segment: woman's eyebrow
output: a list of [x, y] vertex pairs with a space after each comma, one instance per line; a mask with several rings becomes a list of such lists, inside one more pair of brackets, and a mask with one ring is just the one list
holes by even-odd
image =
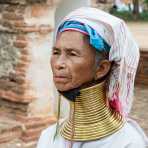
[[[76, 51], [74, 52], [80, 53], [80, 50], [75, 48], [64, 48], [62, 49], [69, 52], [74, 51]], [[54, 46], [52, 49], [55, 50], [60, 51], [58, 50], [62, 50], [61, 49]]]
[[52, 46], [52, 50], [60, 50], [60, 49], [54, 46], [53, 48]]
[[75, 48], [65, 48], [65, 50], [70, 51], [74, 51], [79, 52], [79, 50]]

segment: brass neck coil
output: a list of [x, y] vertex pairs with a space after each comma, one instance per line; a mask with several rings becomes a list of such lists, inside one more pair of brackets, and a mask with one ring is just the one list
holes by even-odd
[[80, 94], [81, 95], [76, 98], [76, 102], [70, 102], [70, 114], [68, 119], [62, 125], [60, 131], [60, 133], [65, 139], [73, 141], [83, 141], [96, 140], [105, 137], [114, 133], [120, 129], [123, 126], [124, 122], [122, 116], [118, 113], [113, 110], [107, 105], [108, 103], [105, 92], [105, 82], [103, 82], [91, 87], [80, 90]]

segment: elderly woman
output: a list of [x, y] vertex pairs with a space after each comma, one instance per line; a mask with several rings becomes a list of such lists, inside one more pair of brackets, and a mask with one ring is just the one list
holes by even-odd
[[[123, 21], [109, 14], [94, 8], [80, 8], [66, 16], [60, 24], [57, 31], [55, 44], [52, 51], [51, 61], [51, 65], [53, 73], [53, 79], [56, 87], [59, 92], [59, 96], [62, 95], [69, 101], [70, 107], [69, 117], [63, 121], [59, 123], [59, 114], [57, 123], [43, 131], [38, 143], [38, 148], [145, 148], [148, 141], [146, 136], [136, 122], [127, 117], [132, 105], [133, 92], [135, 75], [139, 59], [139, 51], [137, 45], [131, 35]], [[59, 97], [59, 112], [60, 114], [60, 107], [61, 97]]]

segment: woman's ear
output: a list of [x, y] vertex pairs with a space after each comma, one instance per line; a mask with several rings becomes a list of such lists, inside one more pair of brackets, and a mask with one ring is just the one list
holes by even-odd
[[107, 60], [102, 60], [99, 64], [96, 69], [95, 78], [95, 80], [98, 80], [102, 78], [107, 75], [110, 70], [111, 66], [111, 62]]

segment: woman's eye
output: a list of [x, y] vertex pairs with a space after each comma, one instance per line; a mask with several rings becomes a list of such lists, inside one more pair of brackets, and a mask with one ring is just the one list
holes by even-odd
[[57, 51], [53, 51], [52, 54], [54, 55], [58, 55], [60, 53]]
[[69, 56], [77, 56], [77, 54], [73, 52], [68, 53], [71, 55]]

